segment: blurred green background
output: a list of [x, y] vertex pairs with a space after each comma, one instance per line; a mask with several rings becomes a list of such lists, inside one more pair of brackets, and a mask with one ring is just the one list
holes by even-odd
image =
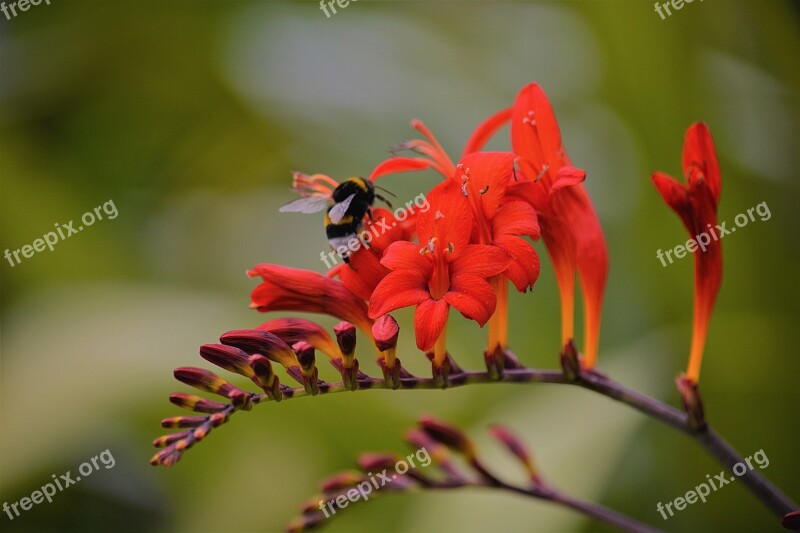
[[[511, 471], [511, 463], [483, 436], [490, 421], [506, 422], [531, 444], [546, 479], [577, 496], [599, 502], [670, 531], [777, 531], [776, 521], [735, 482], [664, 523], [656, 509], [721, 469], [687, 438], [605, 398], [569, 387], [500, 385], [441, 391], [374, 391], [270, 404], [236, 417], [168, 470], [147, 465], [161, 417], [183, 414], [167, 402], [169, 392], [190, 390], [171, 379], [174, 366], [203, 365], [196, 348], [230, 329], [255, 326], [268, 318], [247, 309], [252, 286], [244, 271], [260, 261], [323, 270], [318, 253], [327, 248], [320, 217], [277, 213], [289, 199], [290, 170], [327, 173], [336, 178], [369, 173], [392, 145], [412, 137], [410, 118], [423, 119], [454, 157], [478, 121], [512, 102], [517, 91], [531, 79], [541, 83], [553, 101], [573, 163], [588, 170], [587, 183], [606, 232], [611, 262], [600, 354], [601, 368], [633, 387], [677, 405], [672, 380], [685, 366], [691, 324], [692, 262], [687, 257], [664, 269], [655, 254], [687, 240], [683, 228], [652, 187], [648, 175], [657, 169], [679, 176], [684, 131], [693, 120], [707, 121], [715, 138], [724, 174], [720, 221], [767, 201], [772, 219], [753, 222], [723, 242], [724, 281], [711, 327], [701, 383], [709, 418], [744, 456], [762, 449], [771, 462], [763, 473], [796, 500], [800, 498], [798, 303], [800, 164], [800, 8], [791, 1], [696, 1], [662, 21], [649, 1], [491, 2], [354, 2], [328, 19], [314, 1], [52, 1], [0, 22], [0, 249], [14, 250], [111, 199], [120, 213], [14, 266], [2, 259], [1, 500], [11, 503], [108, 448], [117, 462], [12, 520], [0, 516], [5, 531], [279, 531], [323, 478], [350, 465], [359, 451], [402, 450], [401, 435], [423, 412], [466, 427], [496, 462]], [[330, 531], [595, 531], [604, 529], [570, 512], [504, 494], [467, 491], [393, 496], [355, 507], [328, 524]], [[545, 267], [533, 293], [512, 296], [511, 346], [527, 365], [556, 368], [559, 345], [558, 301], [551, 269], [537, 243]], [[454, 318], [448, 344], [462, 366], [480, 367], [484, 331]], [[428, 189], [438, 178], [430, 173], [393, 176], [381, 183], [405, 201]], [[415, 353], [407, 311], [402, 321], [401, 359], [415, 372], [428, 368], [423, 356]], [[375, 374], [372, 355], [364, 349], [362, 367]], [[507, 129], [491, 147], [505, 148]]]

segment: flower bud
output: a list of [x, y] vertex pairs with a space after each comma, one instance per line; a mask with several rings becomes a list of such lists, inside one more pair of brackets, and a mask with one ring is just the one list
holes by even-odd
[[465, 455], [468, 460], [474, 459], [476, 455], [476, 451], [474, 445], [466, 435], [455, 427], [447, 425], [430, 417], [424, 417], [420, 419], [420, 427], [430, 438], [446, 446], [452, 450]]
[[200, 354], [202, 358], [224, 369], [247, 377], [252, 378], [254, 374], [247, 362], [248, 358], [248, 354], [238, 348], [221, 344], [205, 344], [200, 347]]

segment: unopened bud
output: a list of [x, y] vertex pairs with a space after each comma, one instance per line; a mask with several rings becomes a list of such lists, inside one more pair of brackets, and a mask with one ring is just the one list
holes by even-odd
[[282, 396], [278, 377], [274, 373], [270, 360], [264, 356], [259, 354], [253, 354], [248, 359], [248, 363], [253, 370], [254, 374], [253, 380], [258, 386], [262, 388], [269, 398], [275, 401], [282, 401]]
[[200, 354], [202, 358], [224, 369], [247, 377], [252, 378], [254, 374], [248, 363], [248, 354], [236, 347], [222, 344], [205, 344], [200, 347]]
[[474, 459], [476, 455], [474, 446], [470, 439], [462, 432], [456, 428], [448, 425], [429, 417], [423, 417], [420, 421], [420, 427], [430, 438], [446, 446], [452, 450], [465, 455], [468, 460]]

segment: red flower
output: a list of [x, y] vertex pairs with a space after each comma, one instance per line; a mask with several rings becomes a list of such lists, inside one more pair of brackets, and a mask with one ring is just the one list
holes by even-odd
[[562, 344], [573, 337], [575, 275], [577, 271], [584, 295], [585, 335], [584, 342], [585, 367], [595, 366], [603, 297], [608, 268], [607, 251], [601, 226], [582, 182], [585, 177], [585, 172], [572, 166], [562, 144], [559, 127], [552, 108], [543, 90], [533, 82], [521, 90], [512, 106], [511, 141], [525, 180], [512, 187], [514, 193], [530, 202], [538, 213], [543, 238], [553, 263], [562, 303]]
[[[510, 119], [512, 147], [521, 170], [518, 183], [507, 183], [504, 203], [516, 199], [525, 201], [535, 209], [547, 249], [553, 262], [562, 302], [562, 344], [574, 336], [574, 299], [575, 275], [578, 274], [584, 294], [585, 334], [585, 367], [595, 366], [603, 297], [608, 268], [607, 250], [599, 221], [582, 183], [586, 172], [572, 166], [561, 143], [560, 131], [551, 106], [540, 86], [532, 83], [522, 89], [512, 107], [496, 113], [477, 127], [465, 146], [464, 156], [477, 151]], [[504, 247], [515, 259], [504, 274], [522, 291], [538, 277], [538, 259], [528, 244], [517, 237], [524, 234], [537, 239], [538, 229], [532, 231], [532, 223], [513, 230], [506, 224], [506, 235], [515, 236], [512, 245], [506, 237], [493, 242]], [[427, 137], [428, 141], [412, 141], [397, 147], [413, 150], [428, 158], [400, 158], [384, 162], [381, 173], [418, 170], [424, 161], [428, 161], [430, 167], [449, 177], [452, 164], [440, 145], [424, 126], [416, 120], [412, 124]], [[505, 348], [506, 302], [505, 277], [495, 282], [498, 301], [497, 328], [490, 327], [490, 349], [495, 345]], [[527, 214], [517, 213], [524, 220], [531, 220]]]
[[485, 152], [466, 154], [457, 167], [454, 179], [461, 185], [462, 193], [467, 197], [473, 216], [472, 242], [496, 246], [507, 252], [511, 259], [505, 271], [490, 280], [498, 299], [497, 311], [490, 320], [488, 352], [507, 348], [507, 278], [513, 282], [518, 291], [524, 292], [534, 284], [538, 277], [540, 269], [538, 256], [530, 243], [520, 237], [524, 235], [535, 239], [539, 239], [539, 227], [536, 213], [531, 205], [516, 198], [509, 198], [506, 193], [514, 172], [514, 154], [505, 152]]
[[276, 311], [301, 311], [324, 314], [336, 317], [354, 324], [371, 337], [372, 320], [368, 317], [366, 303], [340, 282], [311, 271], [270, 264], [259, 264], [247, 273], [250, 277], [261, 276], [263, 280], [251, 293], [251, 306], [261, 312]]
[[680, 183], [673, 178], [660, 172], [653, 173], [652, 180], [665, 202], [679, 215], [692, 239], [710, 230], [714, 238], [703, 251], [698, 250], [694, 255], [695, 275], [695, 285], [693, 335], [686, 378], [697, 384], [708, 327], [722, 276], [721, 242], [716, 237], [717, 211], [721, 190], [721, 174], [711, 134], [704, 123], [695, 123], [687, 130], [683, 153], [683, 169], [687, 185]]
[[508, 276], [521, 293], [532, 287], [538, 276], [539, 270], [538, 258], [531, 244], [518, 236], [525, 235], [535, 239], [539, 238], [539, 229], [536, 212], [528, 203], [515, 198], [507, 198], [506, 192], [514, 171], [514, 154], [506, 152], [482, 152], [466, 155], [459, 164], [454, 178], [461, 186], [462, 192], [468, 199], [474, 220], [472, 242], [493, 245], [503, 249], [511, 256], [512, 260], [504, 274]]
[[373, 173], [373, 177], [393, 172], [413, 171], [428, 167], [437, 171], [447, 179], [455, 179], [460, 186], [464, 196], [468, 197], [474, 223], [471, 242], [494, 245], [506, 251], [511, 258], [508, 268], [500, 275], [489, 280], [495, 292], [497, 301], [495, 314], [490, 319], [488, 353], [506, 349], [508, 324], [507, 311], [507, 279], [511, 280], [519, 291], [523, 292], [532, 287], [539, 275], [540, 265], [538, 257], [531, 244], [519, 237], [528, 235], [535, 240], [539, 238], [539, 229], [536, 213], [530, 205], [517, 197], [511, 198], [506, 194], [514, 171], [514, 155], [510, 153], [483, 153], [477, 158], [474, 154], [502, 124], [510, 118], [512, 110], [506, 109], [491, 117], [478, 127], [466, 144], [464, 156], [458, 166], [454, 166], [441, 145], [421, 121], [412, 121], [412, 126], [426, 137], [428, 141], [414, 140], [398, 146], [394, 150], [405, 149], [416, 151], [426, 157], [395, 157], [380, 164]]
[[417, 216], [417, 231], [422, 248], [410, 242], [395, 242], [385, 252], [381, 263], [393, 271], [380, 282], [372, 295], [369, 307], [369, 317], [377, 318], [399, 308], [415, 305], [415, 330], [418, 349], [426, 351], [434, 350], [434, 364], [440, 369], [446, 357], [445, 328], [450, 305], [454, 307], [466, 317], [484, 325], [495, 310], [496, 300], [494, 291], [485, 279], [504, 271], [510, 263], [509, 255], [495, 246], [469, 244], [473, 218], [468, 202], [456, 180], [447, 180], [433, 189], [427, 197], [432, 209]]

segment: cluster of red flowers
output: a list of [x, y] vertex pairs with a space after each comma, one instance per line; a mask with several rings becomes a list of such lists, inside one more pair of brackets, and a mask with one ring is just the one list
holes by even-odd
[[[219, 367], [250, 379], [264, 392], [257, 394], [243, 390], [210, 371], [189, 366], [174, 370], [176, 379], [192, 387], [227, 398], [226, 404], [183, 393], [172, 394], [171, 402], [204, 415], [163, 419], [163, 427], [184, 429], [153, 441], [161, 449], [150, 462], [170, 467], [188, 449], [239, 410], [249, 410], [254, 404], [306, 394], [374, 387], [446, 386], [469, 377], [447, 353], [446, 332], [451, 306], [467, 319], [489, 326], [485, 355], [487, 379], [500, 380], [506, 370], [524, 368], [508, 349], [508, 285], [523, 293], [535, 285], [541, 267], [532, 243], [541, 236], [552, 262], [561, 298], [564, 372], [592, 371], [596, 363], [601, 310], [608, 267], [607, 250], [599, 221], [582, 183], [587, 173], [572, 166], [563, 146], [554, 111], [538, 84], [523, 87], [513, 104], [482, 122], [467, 142], [459, 161], [455, 165], [429, 130], [418, 120], [411, 124], [425, 137], [396, 146], [396, 151], [410, 151], [413, 155], [392, 157], [378, 165], [369, 176], [370, 183], [390, 173], [433, 169], [444, 179], [426, 194], [429, 208], [399, 220], [389, 209], [371, 209], [356, 226], [375, 235], [368, 246], [360, 247], [326, 275], [279, 265], [259, 264], [248, 273], [263, 279], [251, 294], [252, 306], [260, 311], [298, 311], [330, 315], [341, 320], [334, 328], [335, 340], [322, 326], [303, 318], [278, 318], [251, 329], [230, 331], [220, 336], [220, 344], [201, 345], [200, 356]], [[668, 205], [680, 215], [691, 236], [716, 223], [721, 184], [720, 172], [709, 130], [699, 122], [687, 131], [683, 160], [687, 186], [657, 172], [652, 180]], [[703, 254], [695, 254], [695, 302], [694, 331], [687, 373], [677, 380], [688, 409], [698, 424], [704, 419], [695, 394], [708, 324], [721, 279], [721, 248], [717, 240]], [[414, 305], [416, 343], [432, 363], [433, 378], [420, 379], [404, 370], [396, 353], [399, 327], [390, 312]], [[294, 173], [294, 190], [303, 197], [329, 199], [339, 184], [327, 175]], [[357, 328], [366, 336], [377, 352], [384, 379], [373, 378], [361, 371], [355, 353]], [[583, 291], [584, 313], [583, 358], [579, 358], [572, 343], [576, 276]], [[510, 120], [511, 152], [487, 152], [480, 149]], [[318, 379], [315, 351], [322, 352], [342, 375], [341, 384]], [[278, 363], [302, 390], [281, 384], [271, 364]], [[372, 224], [383, 230], [370, 232]]]
[[[389, 211], [377, 209], [364, 226], [380, 222], [394, 229], [350, 256], [350, 263], [335, 266], [327, 276], [308, 271], [267, 264], [257, 265], [249, 274], [262, 276], [263, 281], [252, 293], [252, 306], [261, 311], [289, 310], [325, 313], [353, 323], [371, 338], [373, 321], [399, 308], [415, 306], [415, 332], [418, 349], [431, 354], [434, 375], [446, 376], [449, 370], [446, 346], [446, 329], [450, 307], [482, 326], [489, 323], [486, 356], [490, 371], [501, 373], [506, 364], [508, 281], [521, 293], [533, 287], [540, 272], [539, 258], [530, 241], [542, 237], [554, 266], [562, 302], [562, 338], [565, 343], [573, 337], [574, 291], [576, 272], [583, 289], [585, 306], [584, 364], [588, 369], [595, 365], [603, 294], [607, 275], [607, 252], [600, 224], [582, 182], [587, 173], [571, 165], [563, 146], [557, 121], [546, 95], [536, 83], [522, 88], [513, 105], [482, 122], [467, 142], [459, 162], [455, 165], [429, 130], [419, 120], [411, 123], [426, 139], [412, 140], [395, 148], [414, 152], [413, 157], [395, 156], [378, 165], [369, 177], [371, 182], [387, 174], [432, 168], [445, 178], [426, 195], [431, 208], [399, 223]], [[511, 152], [485, 152], [480, 149], [506, 123], [511, 121]], [[302, 193], [308, 186], [309, 176], [295, 177], [295, 189]], [[316, 181], [331, 179], [320, 175]]]
[[[454, 163], [430, 131], [418, 120], [411, 125], [424, 136], [394, 148], [416, 152], [413, 157], [393, 157], [379, 164], [370, 175], [370, 182], [390, 173], [433, 169], [445, 179], [426, 195], [432, 208], [400, 222], [386, 209], [377, 209], [363, 224], [393, 228], [351, 256], [350, 263], [333, 267], [327, 277], [313, 272], [272, 265], [257, 265], [249, 275], [260, 275], [264, 280], [252, 293], [252, 306], [260, 311], [291, 310], [324, 313], [352, 322], [371, 338], [373, 321], [401, 307], [415, 306], [415, 333], [418, 348], [432, 355], [434, 375], [447, 375], [446, 328], [450, 307], [482, 326], [489, 324], [485, 356], [490, 371], [500, 373], [509, 364], [507, 327], [508, 281], [521, 293], [533, 287], [541, 270], [538, 257], [530, 241], [542, 238], [553, 265], [561, 299], [562, 346], [574, 337], [575, 274], [584, 294], [583, 368], [590, 369], [596, 365], [601, 312], [609, 261], [602, 229], [583, 183], [587, 172], [570, 164], [553, 109], [540, 85], [531, 82], [520, 91], [511, 107], [494, 114], [478, 126], [467, 142], [458, 164]], [[688, 129], [683, 158], [687, 187], [656, 171], [652, 179], [666, 202], [678, 213], [692, 236], [703, 231], [707, 224], [715, 224], [722, 179], [708, 127], [699, 122]], [[705, 253], [696, 255], [694, 331], [687, 377], [697, 383], [708, 323], [721, 279], [721, 244], [716, 240]], [[482, 146], [509, 121], [511, 152], [484, 152]], [[295, 190], [303, 195], [311, 182], [337, 183], [325, 175], [295, 175]]]

